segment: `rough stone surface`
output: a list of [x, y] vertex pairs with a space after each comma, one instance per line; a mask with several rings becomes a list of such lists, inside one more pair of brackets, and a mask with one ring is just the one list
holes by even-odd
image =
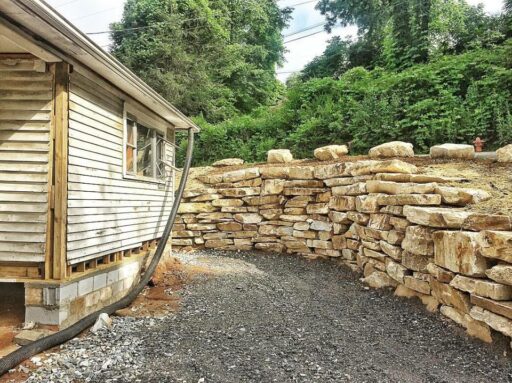
[[496, 314], [477, 306], [473, 306], [470, 312], [471, 317], [477, 320], [485, 323], [495, 330], [509, 337], [512, 337], [512, 321], [506, 318]]
[[331, 145], [319, 148], [314, 150], [314, 157], [321, 161], [326, 161], [339, 159], [348, 154], [348, 147], [345, 145]]
[[512, 162], [512, 144], [510, 144], [497, 150], [496, 153], [498, 161], [499, 162], [505, 163]]
[[439, 282], [436, 279], [431, 282], [432, 295], [436, 298], [442, 303], [446, 305], [452, 306], [463, 312], [468, 313], [471, 307], [469, 295], [462, 292], [454, 288], [448, 284]]
[[229, 183], [241, 181], [253, 179], [259, 177], [260, 173], [258, 168], [246, 168], [242, 169], [229, 172], [224, 173], [222, 176], [222, 182]]
[[240, 158], [227, 158], [214, 162], [211, 166], [218, 167], [237, 166], [242, 165], [244, 164], [244, 160]]
[[368, 154], [370, 158], [401, 157], [414, 157], [413, 144], [399, 141], [395, 141], [391, 142], [388, 142], [377, 146], [370, 149]]
[[362, 281], [370, 286], [370, 287], [378, 289], [389, 287], [396, 287], [398, 283], [387, 274], [381, 271], [374, 271], [374, 272], [362, 280]]
[[438, 231], [433, 234], [435, 262], [436, 264], [453, 272], [460, 273], [468, 276], [483, 277], [490, 265], [488, 259], [480, 255], [477, 240], [479, 233], [458, 231]]
[[512, 265], [508, 264], [499, 264], [485, 271], [486, 276], [496, 282], [512, 286]]
[[402, 243], [402, 248], [412, 253], [420, 255], [430, 256], [434, 255], [434, 244], [432, 236], [433, 230], [429, 228], [421, 226], [409, 226], [406, 230], [404, 241]]
[[397, 194], [430, 194], [435, 192], [437, 185], [438, 184], [432, 183], [419, 184], [415, 183], [406, 183], [394, 182], [378, 180], [370, 180], [366, 182], [367, 188], [368, 193], [374, 193]]
[[465, 159], [473, 159], [475, 155], [475, 150], [472, 145], [456, 144], [447, 143], [445, 144], [434, 146], [430, 148], [430, 156], [433, 158], [442, 158]]
[[504, 301], [512, 299], [512, 287], [495, 282], [458, 275], [450, 282], [450, 286], [469, 293], [484, 297], [487, 297], [495, 300]]
[[273, 150], [269, 150], [267, 153], [267, 162], [270, 163], [288, 163], [292, 161], [293, 161], [293, 156], [289, 149], [274, 149]]
[[464, 206], [470, 204], [477, 204], [483, 201], [489, 200], [491, 198], [491, 194], [485, 191], [479, 189], [475, 189], [452, 187], [439, 186], [435, 188], [435, 192], [441, 195], [443, 204], [453, 205], [460, 206]]
[[502, 260], [507, 262], [512, 263], [512, 232], [490, 231], [484, 231], [479, 234], [478, 240], [480, 247], [480, 251], [485, 257]]

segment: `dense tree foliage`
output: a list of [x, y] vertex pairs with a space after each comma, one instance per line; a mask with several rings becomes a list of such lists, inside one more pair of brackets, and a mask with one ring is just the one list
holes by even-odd
[[[471, 6], [464, 0], [373, 0], [365, 2], [349, 0], [320, 0], [317, 7], [326, 17], [329, 29], [338, 23], [342, 25], [355, 24], [359, 27], [359, 39], [346, 47], [339, 44], [340, 51], [356, 51], [356, 48], [363, 46], [368, 49], [361, 55], [349, 55], [349, 60], [344, 65], [347, 69], [360, 66], [370, 69], [378, 66], [393, 70], [401, 70], [418, 63], [428, 62], [428, 60], [448, 54], [461, 53], [477, 48], [490, 47], [506, 40], [507, 28], [504, 16], [491, 16], [486, 14], [481, 6]], [[336, 71], [329, 75], [338, 75]]]
[[225, 157], [241, 157], [249, 161], [264, 160], [266, 151], [272, 148], [290, 148], [297, 157], [311, 157], [313, 150], [322, 145], [337, 143], [350, 143], [353, 153], [364, 153], [368, 148], [386, 141], [398, 139], [413, 142], [417, 152], [427, 152], [431, 145], [446, 142], [469, 143], [477, 136], [486, 139], [491, 147], [497, 147], [512, 142], [512, 40], [503, 45], [492, 49], [481, 49], [459, 55], [448, 55], [428, 64], [416, 65], [400, 72], [388, 71], [379, 68], [369, 71], [360, 67], [349, 70], [338, 79], [326, 78], [290, 82], [286, 98], [280, 105], [270, 108], [261, 108], [253, 114], [233, 119], [217, 125], [211, 125], [202, 120], [197, 120], [203, 129], [197, 143], [196, 164], [204, 164]]
[[285, 27], [290, 14], [290, 9], [281, 10], [273, 0], [128, 0], [125, 5], [122, 21], [112, 24], [113, 54], [134, 71], [162, 95], [189, 115], [202, 115], [209, 121], [220, 121], [241, 113], [247, 113], [260, 106], [273, 103], [283, 88], [275, 78], [275, 66], [282, 62], [284, 49], [281, 31]]

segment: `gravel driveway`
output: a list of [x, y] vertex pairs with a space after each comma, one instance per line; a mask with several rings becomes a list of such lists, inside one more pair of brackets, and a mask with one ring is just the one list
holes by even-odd
[[[186, 382], [191, 383], [266, 382], [512, 382], [512, 358], [504, 355], [507, 345], [505, 340], [491, 346], [467, 337], [460, 328], [435, 314], [429, 314], [419, 301], [393, 297], [390, 291], [366, 290], [353, 274], [332, 262], [308, 261], [297, 257], [248, 253], [230, 254], [209, 252], [200, 254], [217, 266], [216, 275], [202, 278], [181, 290], [182, 306], [180, 310], [163, 318], [114, 318], [115, 328], [68, 342], [29, 378], [29, 382]], [[195, 256], [182, 256], [182, 262], [195, 263]]]

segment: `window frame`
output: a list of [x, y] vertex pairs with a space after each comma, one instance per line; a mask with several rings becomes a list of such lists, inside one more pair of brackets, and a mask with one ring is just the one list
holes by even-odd
[[[175, 127], [158, 121], [148, 116], [143, 112], [126, 102], [124, 103], [123, 118], [123, 178], [151, 183], [155, 183], [165, 185], [168, 181], [169, 175], [164, 167], [164, 174], [160, 177], [156, 176], [145, 176], [137, 174], [137, 142], [138, 124], [152, 132], [151, 143], [152, 149], [151, 153], [152, 157], [151, 165], [153, 174], [158, 174], [158, 160], [157, 156], [158, 136], [162, 137], [165, 144], [168, 140], [168, 135]], [[133, 147], [133, 165], [134, 173], [127, 171], [127, 146]], [[133, 122], [132, 131], [134, 145], [128, 142], [128, 120]], [[163, 148], [160, 152], [162, 161], [168, 161], [167, 154], [164, 143]]]

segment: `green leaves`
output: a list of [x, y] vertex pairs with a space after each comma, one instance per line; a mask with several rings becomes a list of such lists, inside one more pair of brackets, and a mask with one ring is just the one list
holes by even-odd
[[112, 24], [113, 54], [167, 99], [188, 115], [202, 115], [209, 122], [219, 122], [243, 113], [249, 113], [261, 106], [272, 104], [280, 93], [281, 88], [274, 74], [276, 65], [282, 62], [284, 49], [281, 33], [289, 18], [290, 9], [281, 10], [273, 0], [128, 0], [125, 6], [122, 22]]

